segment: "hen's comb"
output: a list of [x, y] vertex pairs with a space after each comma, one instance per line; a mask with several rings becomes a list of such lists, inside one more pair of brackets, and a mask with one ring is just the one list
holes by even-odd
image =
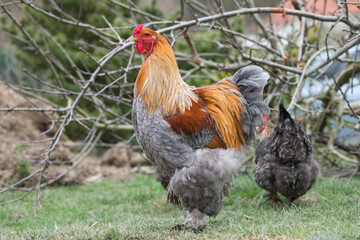
[[265, 122], [269, 120], [269, 116], [268, 115], [264, 115], [263, 118], [264, 123]]
[[133, 37], [137, 36], [143, 28], [143, 25], [139, 24], [136, 29], [134, 29], [133, 33]]

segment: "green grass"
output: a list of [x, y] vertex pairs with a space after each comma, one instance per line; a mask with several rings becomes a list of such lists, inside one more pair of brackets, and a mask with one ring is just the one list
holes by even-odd
[[[256, 208], [262, 192], [255, 182], [245, 175], [239, 176], [234, 183], [235, 187], [230, 191], [230, 197], [225, 197], [222, 212], [215, 218], [207, 218], [207, 227], [203, 232], [181, 231], [169, 231], [168, 228], [184, 220], [185, 214], [181, 207], [169, 205], [166, 201], [166, 193], [155, 180], [154, 176], [147, 176], [139, 175], [128, 183], [123, 183], [119, 180], [106, 180], [102, 182], [78, 186], [51, 188], [42, 191], [42, 208], [35, 219], [33, 215], [34, 194], [22, 201], [8, 205], [0, 206], [0, 239], [170, 239], [258, 239], [272, 238], [284, 239], [360, 239], [360, 178], [353, 179], [349, 181], [341, 179], [328, 179], [320, 178], [313, 189], [302, 198], [294, 202], [291, 207], [281, 206], [277, 208], [271, 208], [264, 198]], [[0, 201], [8, 200], [17, 197], [19, 193], [0, 194]], [[96, 221], [98, 224], [90, 228]]]

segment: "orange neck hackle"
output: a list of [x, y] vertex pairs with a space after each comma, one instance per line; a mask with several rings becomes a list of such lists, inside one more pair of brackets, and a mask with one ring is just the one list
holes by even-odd
[[159, 34], [149, 29], [142, 29], [141, 33], [151, 34], [151, 37], [156, 38], [156, 42], [150, 55], [146, 52], [142, 53], [143, 64], [142, 65], [135, 84], [135, 97], [141, 96], [144, 104], [148, 112], [152, 115], [155, 111], [159, 111], [164, 114], [167, 115], [175, 114], [177, 110], [183, 112], [191, 107], [193, 101], [197, 103], [198, 97], [192, 91], [194, 88], [185, 83], [181, 77], [173, 50], [167, 40]]

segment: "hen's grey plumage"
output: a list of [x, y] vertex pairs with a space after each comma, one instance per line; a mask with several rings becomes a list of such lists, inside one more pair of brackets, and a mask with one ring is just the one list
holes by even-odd
[[308, 136], [298, 123], [294, 120], [282, 105], [279, 106], [279, 123], [272, 134], [259, 143], [256, 149], [256, 159], [255, 178], [258, 185], [269, 192], [270, 201], [278, 201], [277, 193], [280, 193], [288, 199], [288, 204], [306, 193], [312, 186], [315, 182], [319, 172], [318, 165], [312, 156], [312, 148], [310, 140]]

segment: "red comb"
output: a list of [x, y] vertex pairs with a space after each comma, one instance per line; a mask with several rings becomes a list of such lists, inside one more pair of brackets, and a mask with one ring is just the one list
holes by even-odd
[[139, 24], [136, 29], [134, 29], [133, 33], [133, 37], [136, 37], [140, 32], [143, 28], [143, 25]]
[[264, 115], [263, 118], [264, 123], [265, 122], [269, 120], [269, 116], [268, 115]]

